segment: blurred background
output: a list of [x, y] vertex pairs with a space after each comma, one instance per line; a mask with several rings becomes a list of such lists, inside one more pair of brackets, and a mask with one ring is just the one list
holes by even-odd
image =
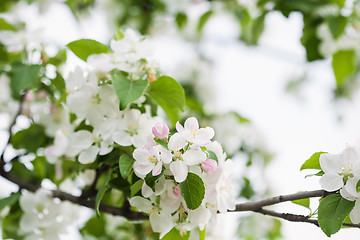
[[[332, 0], [243, 0], [235, 1], [173, 0], [169, 1], [153, 0], [132, 1], [128, 0], [67, 0], [15, 1], [3, 0], [0, 4], [2, 18], [7, 22], [20, 27], [10, 33], [0, 23], [0, 41], [2, 46], [6, 46], [9, 52], [40, 43], [53, 46], [43, 49], [49, 53], [55, 52], [70, 42], [82, 38], [91, 38], [107, 45], [118, 29], [133, 28], [148, 37], [155, 49], [155, 58], [159, 63], [161, 71], [179, 81], [184, 86], [187, 97], [188, 112], [203, 119], [202, 125], [210, 125], [215, 128], [216, 139], [222, 143], [226, 152], [238, 164], [235, 176], [238, 182], [239, 202], [300, 191], [321, 189], [317, 177], [305, 178], [310, 172], [300, 172], [301, 164], [314, 153], [320, 151], [338, 153], [359, 138], [360, 130], [359, 58], [360, 50], [360, 7], [358, 1]], [[320, 229], [309, 224], [274, 221], [270, 218], [252, 213], [230, 213], [225, 216], [221, 216], [209, 239], [327, 239]], [[290, 203], [273, 206], [276, 211], [308, 215], [310, 210]], [[85, 65], [69, 51], [66, 64], [62, 68], [64, 77], [78, 65]], [[358, 230], [344, 229], [330, 239], [358, 239]], [[4, 196], [17, 189], [2, 180], [0, 194]], [[7, 111], [0, 114], [0, 124], [5, 129], [11, 118]], [[0, 140], [5, 144], [5, 134], [3, 130]], [[316, 200], [310, 203], [316, 209]]]

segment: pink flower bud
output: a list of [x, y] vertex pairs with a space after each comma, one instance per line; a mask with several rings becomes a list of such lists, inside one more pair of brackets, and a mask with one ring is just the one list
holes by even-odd
[[47, 96], [48, 95], [46, 91], [45, 90], [41, 90], [37, 92], [37, 95], [39, 99], [45, 99]]
[[179, 186], [176, 186], [173, 190], [173, 194], [178, 197], [181, 197], [181, 192]]
[[211, 159], [207, 159], [206, 161], [202, 162], [202, 163], [201, 167], [204, 172], [206, 173], [213, 174], [216, 170], [217, 166], [217, 162], [215, 160]]
[[28, 91], [25, 93], [24, 100], [26, 102], [34, 102], [35, 100], [35, 96], [33, 92], [32, 91]]
[[165, 122], [159, 122], [155, 124], [155, 125], [152, 129], [152, 134], [153, 132], [154, 136], [160, 139], [166, 139], [168, 137], [169, 133], [169, 129]]

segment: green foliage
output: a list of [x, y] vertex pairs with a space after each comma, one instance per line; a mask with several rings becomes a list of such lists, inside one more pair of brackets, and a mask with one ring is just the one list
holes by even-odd
[[15, 201], [12, 205], [9, 212], [5, 217], [2, 223], [2, 235], [3, 239], [12, 239], [21, 240], [25, 238], [19, 234], [19, 225], [21, 217], [23, 213], [19, 205], [18, 201]]
[[322, 19], [313, 19], [310, 17], [308, 18], [304, 17], [304, 20], [303, 35], [301, 38], [301, 42], [304, 47], [305, 46], [307, 59], [309, 62], [321, 59], [323, 59], [322, 55], [319, 51], [319, 46], [320, 48], [321, 41], [317, 34], [317, 27], [322, 23]]
[[52, 84], [54, 85], [55, 89], [61, 93], [64, 93], [66, 89], [66, 86], [65, 81], [61, 74], [58, 72], [57, 71], [56, 76], [54, 79], [51, 79]]
[[180, 118], [180, 113], [182, 112], [185, 105], [185, 95], [184, 90], [180, 84], [175, 80], [171, 78], [166, 76], [162, 76], [157, 80], [151, 83], [148, 92], [151, 97], [157, 102], [159, 106], [163, 108], [169, 118], [174, 125]]
[[16, 99], [20, 99], [22, 92], [28, 89], [35, 87], [39, 80], [39, 76], [41, 67], [40, 65], [29, 65], [18, 62], [14, 62], [11, 67], [10, 78], [11, 79], [10, 86], [13, 96]]
[[202, 230], [199, 229], [199, 240], [205, 240], [206, 234], [206, 228], [205, 228]]
[[134, 163], [134, 159], [132, 158], [127, 154], [122, 154], [119, 159], [119, 168], [121, 176], [125, 179], [126, 179], [130, 172]]
[[81, 230], [81, 233], [84, 234], [88, 234], [96, 237], [99, 238], [105, 235], [106, 233], [106, 231], [105, 226], [106, 222], [104, 217], [101, 218], [93, 217], [89, 219], [85, 225]]
[[203, 14], [200, 18], [197, 26], [197, 30], [199, 33], [202, 32], [203, 29], [205, 25], [212, 15], [213, 13], [213, 11], [211, 10]]
[[21, 195], [21, 193], [13, 193], [8, 197], [4, 198], [0, 200], [0, 211], [2, 211], [5, 207], [9, 206], [10, 207], [15, 203], [16, 203]]
[[212, 159], [216, 161], [217, 163], [218, 161], [218, 159], [216, 155], [213, 151], [208, 151], [208, 157], [206, 158], [211, 159]]
[[355, 205], [355, 201], [349, 201], [343, 198], [338, 194], [331, 194], [322, 199], [319, 206], [318, 211], [318, 217], [319, 225], [325, 234], [329, 237], [333, 234], [339, 231], [344, 221]]
[[304, 207], [308, 209], [310, 209], [310, 199], [308, 198], [304, 198], [306, 199], [301, 199], [290, 201], [293, 203]]
[[186, 14], [182, 12], [178, 12], [180, 13], [177, 13], [175, 18], [177, 26], [179, 29], [183, 29], [186, 26], [188, 19]]
[[0, 19], [0, 31], [15, 31], [15, 30], [14, 26], [6, 21], [5, 19], [1, 18]]
[[335, 53], [334, 52], [332, 63], [333, 70], [335, 75], [337, 88], [340, 88], [346, 85], [349, 79], [355, 72], [356, 71], [357, 65], [356, 53], [354, 49], [349, 49], [351, 50], [341, 50]]
[[163, 240], [187, 240], [190, 238], [190, 234], [189, 230], [185, 235], [181, 235], [179, 230], [175, 228], [174, 228], [166, 234], [163, 238], [160, 239]]
[[48, 59], [47, 63], [50, 64], [55, 65], [53, 66], [58, 66], [64, 63], [65, 62], [67, 58], [66, 49], [60, 49], [56, 55], [55, 56]]
[[181, 182], [179, 185], [181, 192], [181, 194], [184, 199], [186, 203], [186, 205], [189, 209], [193, 210], [199, 207], [201, 204], [205, 194], [205, 189], [204, 184], [201, 178], [197, 175], [193, 173], [189, 172], [187, 177], [185, 181]]
[[35, 124], [31, 124], [29, 128], [16, 132], [15, 135], [12, 136], [11, 141], [12, 144], [15, 149], [25, 149], [29, 152], [33, 152], [35, 153], [38, 149], [39, 148], [44, 146], [47, 141], [47, 138], [45, 134], [45, 130], [43, 126]]
[[91, 39], [81, 39], [79, 40], [73, 41], [66, 45], [75, 55], [84, 61], [87, 61], [87, 59], [90, 55], [95, 54], [107, 53], [111, 50], [105, 45], [101, 43]]
[[112, 82], [116, 95], [117, 95], [120, 102], [120, 108], [121, 110], [125, 109], [128, 104], [133, 102], [141, 97], [145, 90], [148, 85], [148, 81], [146, 80], [131, 80], [122, 74], [120, 73], [115, 73], [112, 78]]
[[100, 216], [99, 208], [102, 198], [103, 198], [106, 191], [109, 187], [108, 183], [109, 183], [111, 176], [112, 173], [111, 170], [109, 170], [107, 171], [102, 183], [101, 183], [100, 187], [96, 196], [95, 205], [96, 214], [99, 218]]
[[155, 176], [152, 175], [152, 172], [148, 173], [145, 178], [145, 181], [148, 186], [154, 191], [155, 191], [155, 186], [158, 181], [164, 173], [164, 171], [162, 171], [159, 175]]
[[319, 159], [321, 154], [325, 153], [327, 152], [316, 152], [308, 159], [305, 162], [301, 167], [300, 170], [309, 169], [316, 169], [321, 170], [321, 165], [320, 167]]
[[130, 187], [130, 196], [132, 197], [136, 195], [141, 189], [143, 185], [144, 181], [144, 180], [141, 179], [137, 181]]
[[255, 193], [254, 189], [252, 188], [251, 183], [249, 179], [245, 177], [243, 177], [244, 184], [241, 190], [240, 195], [241, 196], [247, 198], [245, 199], [250, 199]]
[[349, 20], [345, 17], [340, 15], [338, 16], [333, 16], [328, 19], [328, 22], [329, 28], [334, 39], [336, 39], [340, 37], [343, 34], [348, 21]]

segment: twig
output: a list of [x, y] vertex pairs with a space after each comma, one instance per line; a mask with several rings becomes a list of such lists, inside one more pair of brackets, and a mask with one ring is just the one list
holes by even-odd
[[[316, 219], [312, 219], [307, 216], [301, 215], [292, 214], [286, 213], [281, 213], [261, 208], [260, 209], [254, 210], [253, 211], [261, 214], [275, 217], [283, 219], [289, 221], [294, 222], [298, 222], [311, 223], [319, 227], [319, 224], [317, 220]], [[360, 224], [344, 223], [342, 225], [347, 227], [360, 228]]]

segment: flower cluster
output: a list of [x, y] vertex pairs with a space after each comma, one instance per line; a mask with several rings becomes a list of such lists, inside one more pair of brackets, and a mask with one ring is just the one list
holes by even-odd
[[350, 218], [352, 222], [357, 224], [360, 223], [360, 156], [359, 149], [355, 146], [348, 146], [342, 153], [338, 154], [331, 154], [325, 153], [321, 154], [319, 161], [322, 169], [324, 173], [320, 179], [320, 185], [327, 191], [331, 192], [336, 191], [340, 189], [340, 193], [342, 197], [350, 201], [356, 201], [355, 206], [350, 213]]
[[49, 191], [42, 189], [40, 189], [34, 193], [25, 192], [21, 195], [20, 202], [20, 206], [24, 213], [21, 218], [20, 223], [20, 228], [19, 232], [24, 235], [26, 240], [40, 239], [45, 240], [49, 240], [60, 239], [60, 235], [68, 233], [68, 226], [73, 225], [78, 218], [76, 206], [68, 202], [55, 201]]
[[[205, 226], [218, 211], [222, 213], [235, 208], [235, 201], [232, 190], [231, 173], [232, 161], [227, 159], [219, 143], [211, 140], [214, 135], [214, 131], [211, 127], [200, 128], [196, 118], [192, 117], [186, 120], [183, 127], [178, 121], [176, 127], [177, 132], [170, 136], [169, 129], [165, 123], [157, 123], [152, 130], [155, 137], [148, 139], [148, 144], [141, 148], [135, 149], [133, 155], [135, 161], [133, 168], [136, 175], [145, 180], [141, 192], [142, 196], [136, 196], [130, 199], [130, 204], [141, 211], [149, 214], [151, 226], [155, 232], [160, 232], [162, 237], [174, 227], [178, 228], [181, 233], [199, 227], [202, 231]], [[155, 182], [150, 180], [156, 178]]]

